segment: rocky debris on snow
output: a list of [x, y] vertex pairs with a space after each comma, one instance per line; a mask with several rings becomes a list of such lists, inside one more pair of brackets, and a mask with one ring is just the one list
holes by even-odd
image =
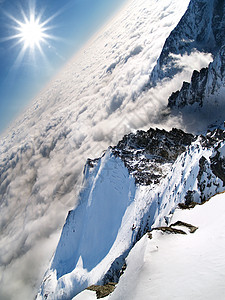
[[107, 284], [102, 286], [98, 285], [93, 285], [87, 288], [87, 290], [95, 291], [96, 293], [97, 299], [103, 298], [107, 296], [113, 292], [117, 283], [110, 282], [108, 283]]
[[156, 230], [164, 233], [181, 234], [188, 234], [185, 231], [179, 228], [175, 228], [178, 227], [184, 227], [188, 228], [188, 229], [190, 233], [194, 233], [198, 228], [198, 227], [192, 225], [184, 222], [182, 221], [178, 221], [168, 226], [162, 226], [150, 229], [152, 230], [148, 232], [148, 236], [151, 240], [152, 238], [152, 232]]
[[168, 226], [170, 227], [163, 226], [161, 227], [157, 227], [152, 229], [151, 232], [156, 230], [159, 231], [163, 232], [164, 233], [180, 234], [186, 234], [186, 232], [180, 229], [175, 228]]
[[201, 205], [205, 203], [206, 202], [201, 203], [193, 202], [188, 203], [190, 204], [183, 203], [179, 203], [178, 206], [180, 209], [185, 209], [183, 210], [187, 209], [191, 209], [195, 207], [197, 205]]
[[170, 227], [182, 226], [188, 228], [190, 233], [195, 233], [195, 231], [199, 228], [188, 223], [182, 221], [178, 221], [170, 225]]

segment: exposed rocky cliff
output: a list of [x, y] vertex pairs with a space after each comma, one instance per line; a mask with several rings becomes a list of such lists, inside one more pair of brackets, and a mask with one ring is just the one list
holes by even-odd
[[201, 69], [200, 72], [194, 70], [190, 83], [184, 82], [182, 87], [180, 91], [177, 91], [172, 94], [169, 99], [168, 106], [171, 108], [182, 108], [186, 106], [196, 104], [201, 107], [208, 103], [224, 105], [225, 74], [225, 46], [222, 46], [219, 52], [212, 63], [208, 66], [210, 67]]
[[154, 86], [163, 79], [167, 78], [171, 78], [177, 73], [182, 71], [182, 66], [177, 64], [176, 59], [173, 55], [179, 55], [190, 54], [193, 52], [198, 51], [206, 53], [210, 53], [214, 56], [217, 54], [221, 46], [225, 44], [225, 0], [191, 0], [188, 9], [174, 30], [170, 34], [165, 43], [163, 49], [155, 67], [154, 68], [150, 77], [149, 87]]
[[168, 166], [174, 163], [176, 159], [181, 153], [185, 151], [187, 146], [191, 144], [195, 139], [193, 135], [174, 128], [169, 132], [165, 130], [154, 129], [150, 128], [147, 132], [138, 130], [136, 134], [132, 133], [125, 136], [123, 138], [118, 144], [118, 145], [112, 148], [114, 154], [120, 157], [132, 176], [134, 176], [137, 183], [145, 185], [155, 184], [159, 183], [161, 178], [166, 176], [168, 170]]

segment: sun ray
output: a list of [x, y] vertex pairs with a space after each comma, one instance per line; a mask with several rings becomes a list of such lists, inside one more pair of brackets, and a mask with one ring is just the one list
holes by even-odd
[[40, 53], [42, 57], [45, 56], [43, 47], [49, 44], [48, 40], [57, 40], [59, 39], [50, 32], [56, 27], [51, 24], [54, 18], [60, 14], [60, 10], [48, 18], [43, 18], [45, 10], [43, 9], [37, 12], [36, 7], [35, 1], [29, 1], [29, 7], [25, 10], [19, 4], [19, 9], [21, 17], [19, 18], [12, 15], [5, 11], [6, 16], [12, 21], [11, 28], [14, 32], [12, 35], [1, 39], [0, 42], [5, 42], [9, 41], [14, 40], [14, 46], [21, 45], [21, 50], [16, 60], [21, 62], [25, 55], [27, 51], [34, 57], [36, 52]]

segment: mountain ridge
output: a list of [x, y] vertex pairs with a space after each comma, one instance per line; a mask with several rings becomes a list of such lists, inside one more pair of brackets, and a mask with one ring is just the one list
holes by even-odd
[[204, 68], [199, 71], [194, 70], [190, 83], [184, 82], [181, 90], [176, 92], [171, 95], [168, 101], [168, 107], [172, 108], [177, 108], [179, 109], [189, 105], [197, 104], [201, 107], [208, 104], [206, 102], [211, 100], [214, 104], [217, 101], [218, 104], [223, 105], [223, 94], [215, 100], [216, 96], [220, 93], [218, 92], [223, 89], [225, 85], [224, 79], [225, 75], [225, 45], [221, 47], [221, 48], [212, 63], [210, 63], [208, 68]]
[[[121, 269], [130, 250], [143, 235], [153, 227], [160, 226], [169, 222], [178, 204], [190, 201], [203, 202], [215, 194], [224, 190], [225, 179], [222, 175], [225, 171], [224, 145], [225, 141], [225, 130], [218, 129], [201, 136], [194, 137], [175, 129], [168, 133], [164, 131], [150, 129], [148, 133], [152, 135], [152, 141], [161, 143], [163, 134], [165, 144], [177, 133], [177, 142], [182, 144], [179, 134], [189, 141], [189, 145], [180, 154], [178, 148], [171, 144], [171, 151], [178, 152], [176, 159], [165, 161], [165, 157], [156, 167], [164, 174], [159, 181], [155, 180], [140, 185], [140, 180], [133, 181], [135, 176], [141, 177], [136, 174], [133, 168], [129, 168], [128, 163], [133, 167], [135, 157], [136, 167], [140, 170], [139, 165], [141, 161], [136, 152], [141, 149], [140, 157], [147, 156], [149, 161], [145, 162], [154, 173], [155, 161], [154, 154], [149, 160], [148, 143], [144, 148], [145, 138], [142, 131], [126, 136], [118, 145], [118, 149], [110, 147], [106, 153], [99, 159], [92, 161], [88, 160], [85, 169], [85, 181], [88, 186], [80, 195], [80, 205], [74, 211], [70, 212], [64, 226], [60, 241], [50, 267], [45, 276], [37, 299], [41, 299], [44, 295], [46, 299], [69, 299], [90, 285], [118, 281]], [[116, 232], [110, 243], [111, 245], [99, 261], [95, 253], [101, 253], [101, 247], [107, 244], [105, 238], [111, 236], [110, 232]], [[126, 144], [124, 157], [120, 152], [125, 143]], [[103, 244], [99, 243], [100, 231], [103, 236]], [[112, 215], [120, 217], [117, 221], [112, 221]], [[94, 236], [97, 240], [93, 241], [93, 230], [97, 232]], [[82, 233], [82, 239], [74, 237]], [[92, 247], [87, 246], [88, 240], [90, 240]], [[81, 229], [84, 221], [86, 229]], [[154, 162], [153, 168], [151, 164], [151, 158]], [[146, 172], [146, 165], [142, 172]], [[98, 246], [93, 246], [96, 241]], [[80, 250], [75, 250], [79, 245]], [[76, 256], [76, 262], [72, 263]], [[147, 148], [147, 152], [142, 151]], [[220, 168], [221, 172], [217, 172]]]
[[221, 46], [225, 44], [225, 38], [223, 33], [225, 26], [225, 4], [224, 0], [191, 0], [187, 10], [178, 24], [166, 40], [158, 60], [150, 76], [148, 87], [156, 86], [158, 82], [167, 79], [172, 79], [176, 74], [181, 72], [184, 67], [177, 65], [176, 59], [176, 55], [180, 55], [182, 56], [185, 54], [189, 55], [193, 52], [199, 51], [205, 53], [210, 53], [214, 56], [217, 54], [221, 47]]

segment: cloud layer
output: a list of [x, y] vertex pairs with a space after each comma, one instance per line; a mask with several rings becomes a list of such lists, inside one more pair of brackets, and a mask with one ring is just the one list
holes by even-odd
[[[166, 38], [176, 25], [186, 9], [189, 1], [165, 0], [158, 1], [130, 0], [120, 13], [79, 52], [39, 96], [35, 99], [30, 107], [14, 124], [1, 140], [0, 183], [0, 267], [0, 299], [29, 299], [33, 297], [57, 243], [58, 238], [68, 210], [76, 205], [76, 196], [82, 183], [82, 170], [87, 157], [97, 157], [111, 144], [115, 144], [124, 134], [136, 129], [156, 126], [170, 128], [179, 122], [179, 118], [168, 119], [165, 108], [169, 94], [182, 86], [182, 79], [189, 80], [192, 72], [189, 67], [189, 62], [185, 59], [186, 69], [179, 77], [154, 89], [144, 92], [146, 83], [160, 53]], [[210, 57], [197, 53], [188, 58], [192, 63], [198, 60], [198, 69], [208, 64]]]

